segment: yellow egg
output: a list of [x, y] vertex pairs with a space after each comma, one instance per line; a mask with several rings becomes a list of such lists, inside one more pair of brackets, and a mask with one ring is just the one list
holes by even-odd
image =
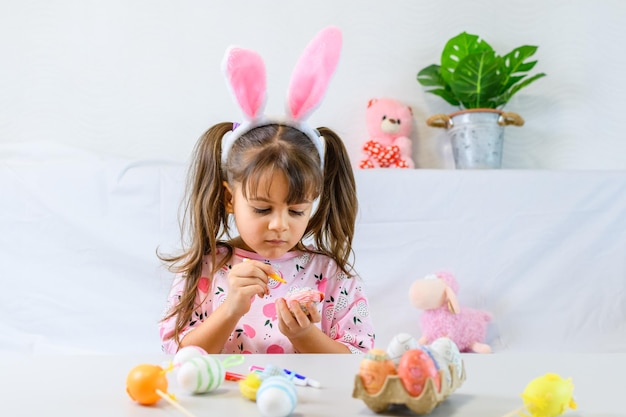
[[364, 389], [370, 394], [374, 394], [380, 391], [385, 382], [387, 376], [397, 374], [393, 361], [391, 361], [385, 350], [379, 349], [370, 349], [360, 364], [359, 371], [359, 375], [363, 384]]
[[564, 379], [556, 374], [548, 373], [531, 381], [526, 387], [522, 395], [523, 400], [526, 408], [532, 417], [555, 417], [564, 413], [567, 407], [574, 409], [578, 406], [573, 399], [573, 385], [570, 378]]
[[243, 380], [239, 381], [239, 385], [240, 391], [244, 397], [252, 401], [256, 401], [256, 393], [262, 382], [258, 374], [253, 372], [247, 375]]

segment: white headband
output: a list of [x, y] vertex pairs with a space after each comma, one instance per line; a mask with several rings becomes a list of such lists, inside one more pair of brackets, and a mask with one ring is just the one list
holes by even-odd
[[310, 115], [321, 103], [338, 62], [342, 44], [341, 31], [335, 27], [327, 27], [318, 33], [310, 42], [301, 55], [293, 71], [287, 94], [287, 109], [286, 116], [282, 118], [266, 117], [263, 113], [266, 100], [266, 73], [263, 59], [254, 51], [231, 46], [226, 52], [222, 67], [233, 93], [246, 121], [222, 137], [222, 164], [227, 161], [228, 154], [234, 142], [244, 134], [257, 127], [273, 124], [281, 124], [293, 127], [307, 135], [318, 150], [323, 167], [325, 148], [324, 140], [317, 131], [309, 126], [306, 122]]
[[262, 119], [246, 122], [235, 127], [234, 129], [223, 136], [221, 149], [222, 157], [222, 164], [226, 163], [228, 155], [235, 141], [246, 133], [258, 127], [276, 124], [289, 126], [294, 128], [305, 134], [314, 144], [319, 154], [322, 168], [324, 163], [325, 147], [324, 139], [316, 129], [305, 123], [300, 123], [285, 118], [281, 119], [277, 118], [264, 118]]

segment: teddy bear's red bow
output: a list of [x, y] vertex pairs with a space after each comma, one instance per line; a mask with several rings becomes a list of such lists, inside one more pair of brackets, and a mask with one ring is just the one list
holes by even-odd
[[363, 145], [363, 150], [368, 157], [360, 162], [359, 168], [363, 169], [379, 167], [386, 168], [392, 167], [399, 168], [409, 168], [409, 166], [405, 160], [401, 158], [400, 150], [398, 146], [394, 145], [384, 145], [374, 140], [370, 140]]

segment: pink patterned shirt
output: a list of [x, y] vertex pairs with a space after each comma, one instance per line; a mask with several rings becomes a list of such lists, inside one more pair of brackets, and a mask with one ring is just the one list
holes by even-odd
[[[318, 304], [318, 309], [321, 313], [321, 322], [314, 324], [331, 338], [345, 345], [354, 353], [363, 353], [374, 347], [374, 331], [370, 318], [368, 302], [358, 276], [349, 277], [339, 269], [334, 261], [323, 255], [297, 251], [289, 252], [280, 258], [269, 261], [259, 258], [257, 254], [239, 249], [235, 249], [234, 254], [223, 269], [219, 271], [210, 279], [210, 256], [206, 256], [196, 298], [197, 307], [181, 336], [183, 336], [209, 316], [228, 296], [228, 269], [247, 258], [258, 260], [271, 264], [274, 269], [288, 284], [283, 284], [273, 279], [269, 280], [270, 294], [262, 298], [254, 297], [249, 312], [242, 316], [220, 353], [297, 353], [288, 338], [279, 331], [274, 301], [285, 296], [291, 287], [307, 287], [316, 288], [325, 294], [324, 300]], [[163, 343], [162, 348], [165, 353], [174, 354], [178, 349], [178, 344], [172, 338], [175, 322], [175, 316], [160, 323], [160, 335]], [[184, 288], [184, 281], [181, 276], [175, 276], [167, 301], [166, 315], [176, 304]], [[219, 252], [225, 254], [227, 249], [221, 248]]]

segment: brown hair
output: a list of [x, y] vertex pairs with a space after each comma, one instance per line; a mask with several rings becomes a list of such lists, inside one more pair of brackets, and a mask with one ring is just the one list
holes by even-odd
[[[172, 308], [163, 320], [176, 316], [174, 338], [178, 340], [181, 331], [187, 324], [196, 307], [195, 300], [205, 254], [211, 256], [212, 275], [224, 266], [233, 253], [233, 248], [223, 238], [230, 238], [229, 217], [226, 211], [224, 181], [241, 183], [243, 192], [256, 192], [261, 176], [267, 173], [278, 172], [284, 173], [289, 184], [288, 203], [299, 202], [307, 198], [319, 198], [317, 209], [309, 221], [302, 240], [310, 238], [314, 241], [314, 250], [306, 248], [300, 241], [298, 249], [326, 255], [334, 259], [340, 269], [350, 277], [352, 266], [352, 244], [358, 207], [354, 175], [346, 149], [340, 137], [330, 129], [322, 127], [317, 130], [325, 141], [325, 153], [323, 170], [318, 152], [308, 135], [293, 127], [279, 124], [270, 124], [253, 128], [235, 141], [222, 167], [221, 150], [222, 137], [233, 129], [233, 123], [221, 123], [212, 127], [202, 135], [194, 149], [194, 157], [188, 175], [183, 218], [181, 222], [181, 233], [188, 241], [183, 243], [183, 252], [173, 256], [159, 254], [160, 259], [169, 264], [169, 269], [185, 277], [185, 288], [178, 304]], [[218, 247], [227, 248], [227, 254], [218, 259], [217, 253]]]

